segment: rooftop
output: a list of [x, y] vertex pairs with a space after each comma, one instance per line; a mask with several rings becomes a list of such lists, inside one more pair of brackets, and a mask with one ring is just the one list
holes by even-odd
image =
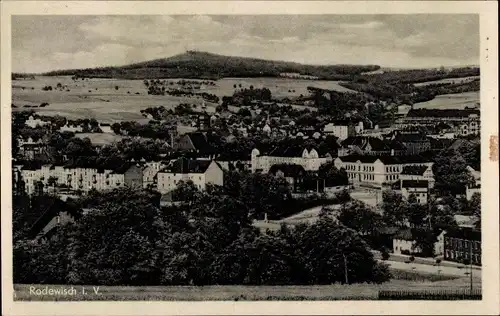
[[480, 115], [480, 110], [474, 109], [462, 109], [464, 110], [456, 109], [413, 109], [408, 112], [407, 117], [413, 118], [414, 117], [455, 117], [460, 118], [468, 117], [471, 115]]

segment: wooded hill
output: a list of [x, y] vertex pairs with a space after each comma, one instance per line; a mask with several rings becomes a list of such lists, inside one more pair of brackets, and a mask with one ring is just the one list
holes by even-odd
[[61, 70], [49, 72], [43, 75], [70, 75], [89, 78], [95, 77], [104, 78], [140, 79], [153, 78], [192, 78], [215, 79], [226, 77], [279, 77], [281, 73], [298, 73], [302, 75], [316, 76], [320, 79], [339, 80], [349, 80], [355, 75], [380, 69], [378, 65], [306, 65], [292, 62], [276, 61], [244, 57], [225, 56], [211, 53], [194, 51], [186, 51], [188, 52], [167, 58], [158, 59], [119, 67], [107, 67], [84, 69]]

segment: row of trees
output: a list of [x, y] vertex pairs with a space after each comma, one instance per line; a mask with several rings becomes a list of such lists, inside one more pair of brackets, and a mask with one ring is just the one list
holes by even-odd
[[131, 285], [189, 285], [234, 284], [263, 285], [352, 283], [369, 282], [380, 283], [388, 280], [390, 276], [386, 265], [377, 263], [366, 244], [354, 231], [336, 223], [326, 215], [313, 225], [302, 225], [292, 228], [284, 226], [275, 233], [263, 233], [251, 226], [248, 208], [243, 201], [226, 194], [213, 198], [208, 195], [188, 207], [159, 208], [159, 196], [150, 192], [122, 189], [106, 193], [95, 193], [102, 196], [92, 198], [94, 211], [83, 215], [72, 224], [64, 225], [45, 243], [35, 245], [22, 238], [14, 243], [14, 283]]

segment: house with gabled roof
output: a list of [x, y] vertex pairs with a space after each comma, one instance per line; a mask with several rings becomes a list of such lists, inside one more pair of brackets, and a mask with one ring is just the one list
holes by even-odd
[[205, 156], [209, 157], [213, 156], [215, 152], [213, 148], [209, 143], [206, 134], [199, 132], [194, 132], [192, 133], [187, 133], [181, 136], [174, 146], [176, 150], [194, 152], [201, 156]]
[[399, 177], [401, 181], [406, 180], [428, 181], [429, 187], [431, 190], [434, 186], [435, 182], [433, 171], [432, 168], [432, 164], [428, 165], [411, 165], [403, 167], [402, 171]]
[[193, 159], [179, 158], [157, 173], [157, 191], [163, 194], [165, 194], [176, 189], [180, 181], [192, 181], [195, 186], [200, 190], [205, 190], [207, 184], [212, 184], [222, 186], [223, 184], [223, 169], [215, 160], [205, 160]]

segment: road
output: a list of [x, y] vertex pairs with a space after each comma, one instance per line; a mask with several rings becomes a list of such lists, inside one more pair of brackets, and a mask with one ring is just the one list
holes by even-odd
[[[440, 266], [439, 268], [436, 266], [423, 264], [411, 263], [407, 263], [395, 261], [383, 261], [387, 264], [392, 268], [400, 270], [420, 272], [426, 273], [437, 274], [440, 269], [439, 274], [446, 275], [462, 277], [469, 277], [471, 276], [467, 273], [470, 272], [468, 266], [467, 269], [458, 267]], [[481, 271], [473, 270], [473, 279], [481, 279]]]

